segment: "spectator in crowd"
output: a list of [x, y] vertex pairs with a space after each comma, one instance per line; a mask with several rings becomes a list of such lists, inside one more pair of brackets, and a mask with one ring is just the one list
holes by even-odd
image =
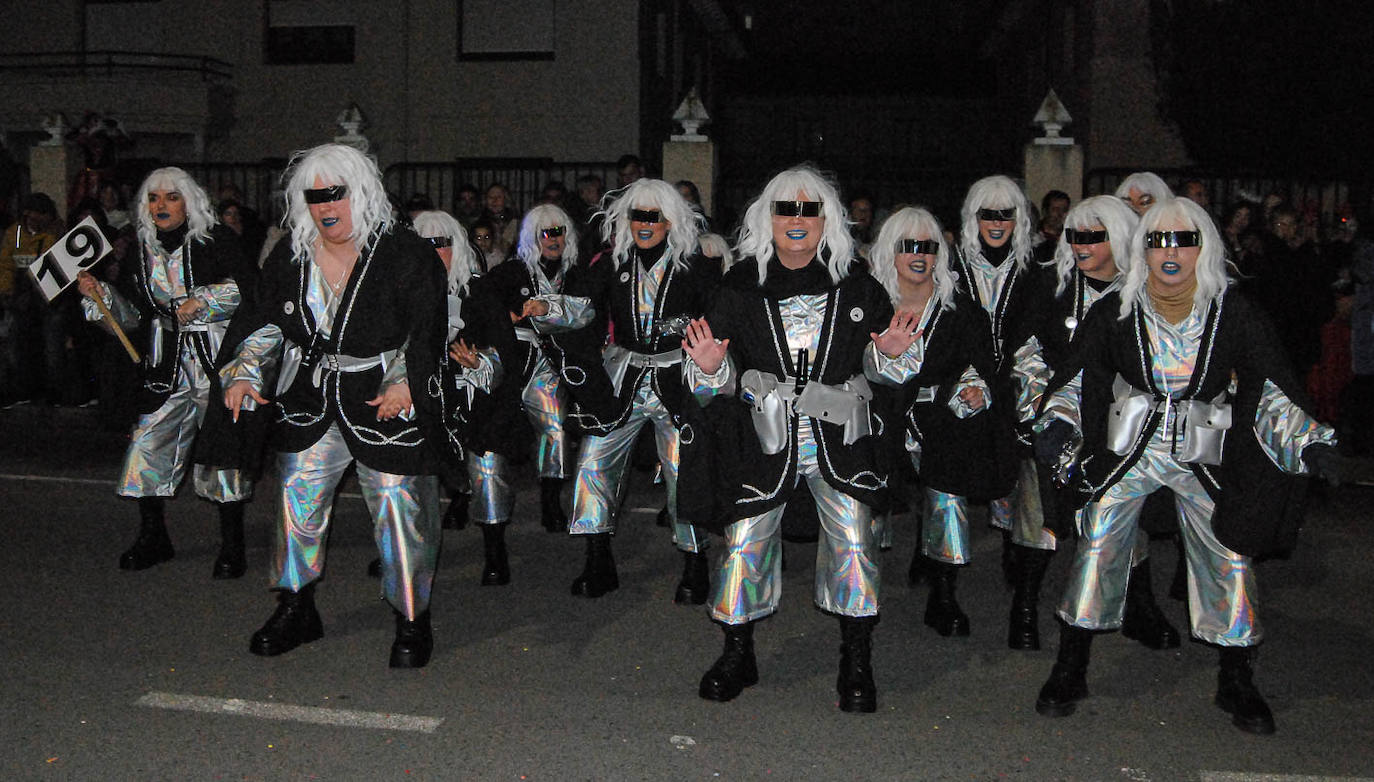
[[1254, 207], [1250, 202], [1240, 201], [1229, 208], [1225, 214], [1221, 224], [1223, 240], [1226, 244], [1228, 259], [1240, 275], [1248, 275], [1252, 269], [1254, 258], [1263, 251], [1257, 236], [1251, 229]]
[[[1051, 190], [1044, 195], [1041, 202], [1039, 230], [1037, 246], [1048, 243], [1051, 248], [1057, 247], [1057, 242], [1064, 226], [1064, 220], [1070, 208], [1071, 200], [1067, 193], [1059, 190]], [[1054, 254], [1054, 250], [1050, 249], [1045, 255], [1045, 260]]]
[[510, 203], [509, 190], [501, 183], [490, 184], [484, 194], [484, 208], [479, 219], [487, 222], [492, 226], [494, 246], [501, 259], [508, 257], [515, 247], [520, 227], [520, 212]]
[[0, 242], [0, 400], [7, 406], [31, 401], [39, 395], [42, 384], [41, 343], [44, 319], [48, 316], [46, 299], [29, 278], [28, 267], [56, 241], [61, 231], [54, 202], [46, 193], [34, 192], [21, 201], [18, 220], [7, 228]]
[[126, 207], [126, 203], [121, 194], [118, 184], [113, 181], [105, 181], [99, 188], [99, 202], [105, 214], [109, 226], [117, 231], [121, 230], [132, 225], [131, 216]]
[[1189, 199], [1203, 207], [1204, 211], [1211, 212], [1209, 194], [1205, 184], [1201, 179], [1195, 178], [1190, 178], [1182, 183], [1179, 193], [1180, 196]]
[[478, 253], [477, 263], [484, 271], [490, 271], [505, 260], [507, 256], [496, 243], [497, 230], [488, 220], [477, 220], [471, 228], [471, 239]]
[[633, 154], [625, 154], [619, 158], [616, 165], [618, 178], [618, 188], [623, 188], [645, 176], [645, 168], [639, 157]]
[[[1314, 243], [1307, 241], [1300, 232], [1298, 213], [1291, 206], [1281, 205], [1273, 210], [1267, 225], [1268, 231], [1262, 238], [1262, 253], [1241, 288], [1264, 309], [1275, 324], [1285, 352], [1300, 377], [1304, 378], [1320, 356], [1320, 329], [1334, 311], [1334, 300]], [[1293, 306], [1294, 301], [1301, 301], [1303, 306]]]
[[850, 198], [848, 205], [851, 223], [849, 230], [854, 239], [858, 255], [867, 257], [868, 247], [872, 242], [876, 233], [875, 220], [875, 205], [873, 200], [870, 196], [860, 193]]
[[1364, 456], [1374, 452], [1374, 242], [1366, 235], [1363, 223], [1350, 216], [1347, 220], [1346, 229], [1351, 235], [1349, 277], [1355, 288], [1350, 318], [1352, 367], [1354, 376], [1346, 391], [1342, 408], [1342, 429], [1349, 434], [1348, 450], [1351, 454]]
[[472, 226], [480, 216], [482, 211], [482, 201], [481, 196], [476, 187], [470, 183], [465, 183], [460, 186], [455, 200], [453, 216], [462, 224], [465, 229], [470, 231]]

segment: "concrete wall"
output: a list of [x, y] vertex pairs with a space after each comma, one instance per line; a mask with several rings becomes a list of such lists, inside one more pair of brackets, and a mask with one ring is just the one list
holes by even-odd
[[[266, 65], [263, 61], [264, 10], [272, 1], [200, 0], [156, 3], [164, 15], [158, 28], [140, 32], [120, 27], [118, 5], [92, 6], [103, 32], [91, 34], [92, 48], [108, 48], [113, 40], [126, 39], [117, 49], [208, 56], [231, 63], [234, 73], [226, 96], [207, 89], [204, 129], [206, 159], [240, 162], [288, 155], [292, 150], [328, 141], [340, 132], [334, 120], [342, 109], [356, 102], [367, 120], [364, 129], [384, 167], [395, 162], [495, 156], [550, 157], [559, 160], [607, 160], [639, 147], [638, 4], [632, 0], [558, 0], [553, 61], [478, 62], [457, 60], [458, 3], [453, 0], [413, 0], [381, 3], [353, 0], [314, 3], [322, 23], [355, 25], [355, 63], [347, 65]], [[161, 107], [166, 76], [153, 73], [118, 79], [93, 91], [90, 81], [62, 77], [26, 84], [16, 102], [0, 112], [0, 125], [9, 132], [37, 129], [40, 115], [61, 109], [73, 123], [87, 110], [99, 110], [124, 119], [131, 131], [151, 132], [166, 109]], [[0, 50], [8, 53], [74, 51], [81, 49], [84, 4], [76, 0], [47, 0], [14, 8], [0, 28]], [[140, 10], [145, 26], [148, 4], [135, 4], [130, 19]]]

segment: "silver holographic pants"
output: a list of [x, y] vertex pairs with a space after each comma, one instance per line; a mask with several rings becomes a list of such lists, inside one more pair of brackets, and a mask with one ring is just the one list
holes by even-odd
[[560, 387], [560, 379], [546, 358], [540, 355], [530, 379], [523, 389], [521, 399], [522, 405], [536, 433], [537, 440], [536, 467], [541, 478], [569, 478], [568, 436], [564, 426], [566, 395]]
[[[357, 474], [363, 497], [374, 519], [374, 536], [382, 562], [382, 597], [411, 621], [428, 607], [437, 560], [441, 528], [438, 506], [438, 477], [430, 475], [397, 475], [378, 471], [358, 463]], [[324, 567], [324, 552], [337, 486], [353, 460], [336, 422], [315, 444], [298, 453], [279, 453], [279, 471], [282, 481], [274, 563], [275, 587], [295, 592], [320, 577]]]
[[1224, 646], [1247, 646], [1259, 644], [1263, 633], [1258, 619], [1255, 577], [1250, 559], [1224, 547], [1212, 531], [1213, 502], [1190, 469], [1170, 456], [1168, 444], [1157, 432], [1138, 462], [1096, 502], [1089, 505], [1079, 516], [1080, 536], [1068, 584], [1058, 614], [1067, 624], [1090, 629], [1117, 629], [1121, 626], [1139, 514], [1148, 495], [1163, 485], [1174, 490], [1187, 564], [1188, 596], [1192, 634], [1201, 641]]
[[473, 492], [470, 511], [472, 519], [479, 524], [496, 524], [509, 522], [512, 517], [515, 500], [515, 492], [511, 483], [512, 472], [507, 457], [493, 452], [481, 453], [469, 452], [467, 459], [467, 473]]
[[[178, 358], [180, 362], [176, 386], [157, 411], [140, 416], [131, 434], [131, 441], [126, 452], [116, 493], [126, 497], [173, 497], [183, 480], [192, 455], [193, 447], [209, 401], [210, 382], [188, 342]], [[193, 472], [193, 484], [197, 496], [218, 503], [241, 501], [251, 498], [253, 484], [238, 470], [220, 470], [197, 464]]]
[[[845, 616], [877, 616], [880, 579], [876, 545], [872, 531], [872, 508], [832, 487], [821, 476], [816, 460], [816, 447], [813, 438], [799, 436], [799, 461], [797, 481], [805, 479], [815, 501], [822, 535], [816, 553], [814, 601], [822, 610]], [[742, 624], [776, 612], [781, 590], [781, 521], [786, 505], [735, 522], [726, 527], [726, 549], [713, 584], [710, 612], [713, 619], [728, 624]]]
[[676, 505], [680, 449], [679, 434], [668, 411], [651, 387], [647, 373], [640, 383], [626, 421], [606, 435], [584, 437], [580, 448], [574, 492], [574, 511], [568, 527], [571, 535], [614, 532], [616, 511], [624, 492], [627, 468], [638, 434], [646, 423], [652, 423], [667, 497], [667, 506], [673, 529], [673, 542], [680, 550], [694, 552], [704, 551], [709, 541], [705, 531], [678, 521]]

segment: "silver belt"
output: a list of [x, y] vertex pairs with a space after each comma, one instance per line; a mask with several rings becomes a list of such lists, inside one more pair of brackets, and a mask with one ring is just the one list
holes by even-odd
[[765, 454], [780, 453], [788, 444], [788, 420], [791, 415], [803, 415], [844, 426], [843, 444], [848, 446], [872, 432], [868, 405], [874, 394], [865, 377], [858, 373], [841, 385], [828, 385], [810, 380], [798, 391], [796, 378], [782, 378], [753, 369], [745, 371], [740, 380], [741, 398], [752, 407], [752, 419]]

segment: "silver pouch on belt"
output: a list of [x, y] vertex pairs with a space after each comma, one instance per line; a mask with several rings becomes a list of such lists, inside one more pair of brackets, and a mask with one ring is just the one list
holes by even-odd
[[873, 396], [871, 388], [863, 375], [857, 375], [839, 386], [830, 386], [815, 382], [808, 383], [797, 398], [795, 405], [797, 413], [844, 426], [843, 445], [851, 445], [859, 439], [872, 433], [869, 403]]
[[1224, 392], [1210, 403], [1199, 400], [1189, 400], [1178, 405], [1178, 416], [1184, 428], [1184, 435], [1178, 458], [1181, 462], [1214, 465], [1221, 465], [1225, 435], [1232, 423], [1232, 405], [1225, 401], [1226, 396]]
[[618, 345], [612, 343], [606, 345], [603, 350], [603, 366], [611, 382], [613, 393], [618, 396], [630, 364], [631, 351]]
[[779, 382], [775, 375], [763, 373], [756, 369], [750, 369], [743, 373], [739, 381], [741, 398], [752, 407], [752, 420], [764, 454], [771, 455], [779, 453], [788, 446], [788, 420], [790, 416], [791, 384], [787, 388], [788, 392], [786, 400], [779, 389]]
[[280, 368], [276, 385], [276, 397], [281, 397], [291, 386], [303, 361], [303, 352], [300, 346], [288, 340], [284, 345]]
[[1110, 405], [1107, 426], [1107, 446], [1114, 454], [1127, 455], [1138, 439], [1156, 403], [1153, 395], [1140, 391], [1129, 384], [1119, 373], [1113, 383], [1114, 402]]

